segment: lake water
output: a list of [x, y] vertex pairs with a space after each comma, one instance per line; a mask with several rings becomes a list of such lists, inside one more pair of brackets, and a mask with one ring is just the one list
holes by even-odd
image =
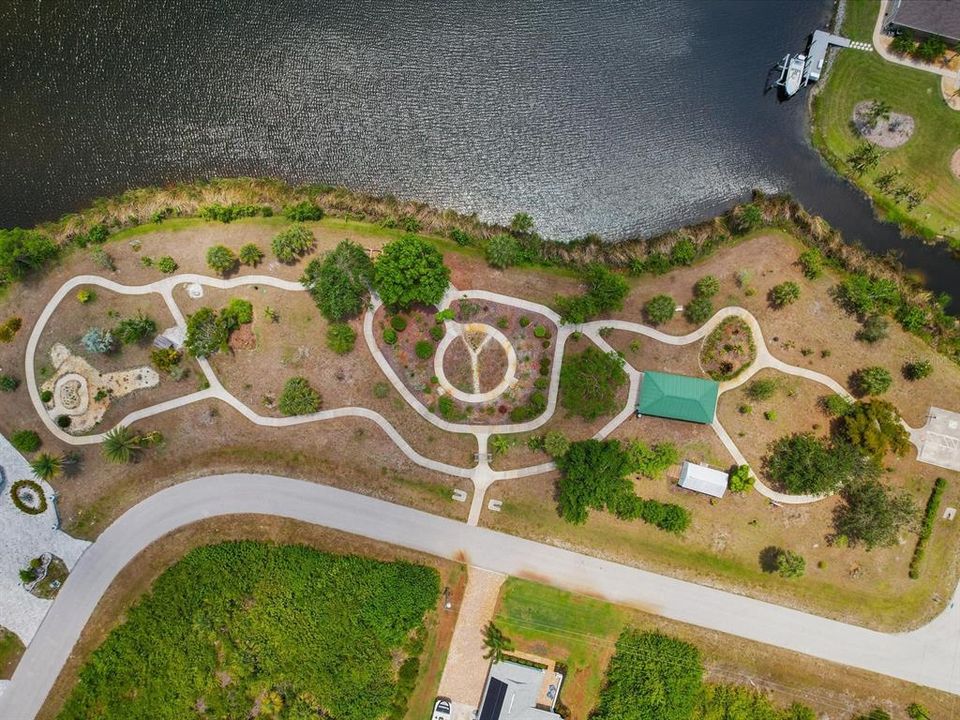
[[411, 197], [500, 221], [524, 209], [545, 235], [570, 239], [593, 231], [612, 239], [657, 232], [716, 213], [754, 188], [788, 191], [843, 231], [874, 250], [900, 249], [907, 265], [921, 270], [937, 291], [960, 287], [960, 269], [943, 249], [928, 248], [873, 220], [868, 202], [824, 167], [807, 142], [805, 95], [783, 104], [765, 90], [768, 71], [785, 52], [801, 50], [809, 33], [829, 20], [831, 0], [705, 0], [686, 2], [519, 2], [359, 0], [349, 3], [297, 0], [246, 2], [239, 0], [128, 0], [19, 2], [0, 0], [0, 90], [5, 101], [0, 126], [0, 226], [26, 225], [82, 207], [91, 198], [131, 187], [210, 175], [275, 175], [294, 182], [319, 181]]

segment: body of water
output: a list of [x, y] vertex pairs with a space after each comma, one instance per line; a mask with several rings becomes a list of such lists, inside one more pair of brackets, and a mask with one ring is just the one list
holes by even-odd
[[520, 209], [533, 215], [542, 234], [568, 239], [592, 232], [613, 239], [665, 230], [715, 213], [754, 189], [789, 192], [854, 239], [880, 252], [895, 248], [938, 291], [960, 286], [960, 272], [945, 250], [902, 239], [894, 228], [874, 221], [868, 202], [825, 167], [807, 141], [805, 96], [783, 104], [765, 90], [769, 68], [787, 51], [800, 51], [809, 33], [829, 21], [831, 0], [692, 0], [685, 2], [372, 1], [108, 0], [85, 2], [0, 0], [0, 90], [5, 103], [0, 123], [0, 226], [28, 225], [81, 207], [92, 198], [136, 186], [215, 175], [273, 175], [294, 182], [318, 181], [423, 200], [501, 222]]

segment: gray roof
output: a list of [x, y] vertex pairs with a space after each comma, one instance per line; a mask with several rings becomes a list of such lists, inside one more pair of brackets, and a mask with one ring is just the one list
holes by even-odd
[[893, 24], [923, 33], [939, 35], [949, 40], [960, 41], [960, 0], [899, 0], [889, 22]]
[[562, 720], [558, 714], [536, 707], [544, 677], [545, 670], [507, 661], [503, 661], [492, 665], [479, 715], [483, 720]]

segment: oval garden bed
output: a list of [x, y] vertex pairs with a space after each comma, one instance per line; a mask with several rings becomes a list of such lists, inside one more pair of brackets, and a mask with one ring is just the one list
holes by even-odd
[[700, 354], [700, 363], [703, 371], [716, 381], [732, 380], [753, 363], [756, 357], [756, 349], [751, 330], [745, 321], [738, 317], [727, 317], [704, 339]]
[[20, 510], [25, 513], [33, 515], [39, 515], [46, 511], [47, 507], [47, 501], [42, 486], [34, 480], [24, 479], [16, 481], [12, 486], [10, 490], [11, 498], [15, 506]]

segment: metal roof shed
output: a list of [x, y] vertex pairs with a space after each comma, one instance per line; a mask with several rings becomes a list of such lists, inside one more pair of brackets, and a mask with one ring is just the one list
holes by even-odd
[[722, 498], [727, 488], [728, 480], [728, 474], [705, 466], [684, 461], [682, 465], [679, 483], [680, 487], [713, 496], [718, 498]]
[[719, 384], [712, 380], [648, 371], [644, 371], [636, 408], [638, 415], [648, 415], [708, 424], [713, 423], [719, 391]]

